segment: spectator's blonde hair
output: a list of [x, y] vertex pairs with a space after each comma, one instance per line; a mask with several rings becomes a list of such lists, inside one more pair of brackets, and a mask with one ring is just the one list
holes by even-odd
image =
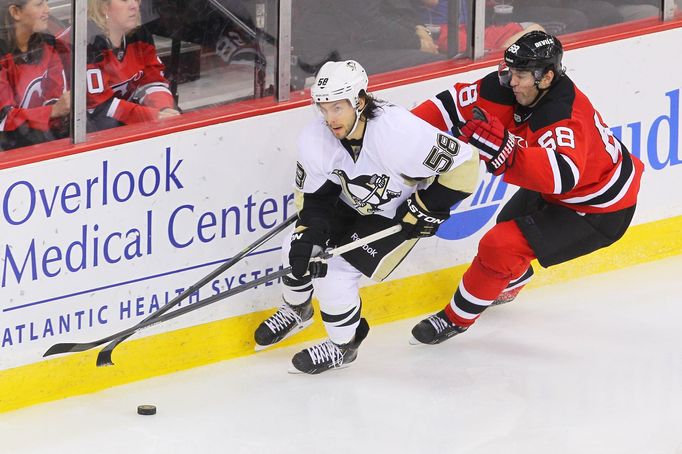
[[[100, 29], [104, 31], [107, 36], [109, 35], [109, 31], [107, 23], [107, 19], [106, 15], [103, 10], [104, 6], [108, 6], [111, 2], [111, 0], [88, 0], [88, 15], [89, 19], [97, 25]], [[138, 14], [137, 26], [139, 27], [141, 24], [141, 16]], [[142, 0], [137, 0], [141, 4]]]

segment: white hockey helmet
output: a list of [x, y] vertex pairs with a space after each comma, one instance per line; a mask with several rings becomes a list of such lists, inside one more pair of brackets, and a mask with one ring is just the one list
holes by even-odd
[[337, 62], [331, 61], [327, 62], [321, 67], [316, 76], [315, 81], [311, 89], [311, 96], [314, 103], [328, 102], [332, 102], [345, 99], [349, 100], [353, 108], [357, 110], [359, 99], [359, 94], [363, 91], [367, 92], [368, 84], [368, 77], [366, 72], [362, 66], [357, 62], [353, 60]]

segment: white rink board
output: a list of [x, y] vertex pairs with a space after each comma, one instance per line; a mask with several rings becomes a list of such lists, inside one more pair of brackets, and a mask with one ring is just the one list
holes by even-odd
[[[197, 129], [6, 170], [0, 180], [0, 230], [2, 262], [0, 311], [0, 370], [41, 361], [42, 353], [55, 342], [89, 341], [127, 327], [147, 316], [154, 304], [163, 304], [176, 290], [197, 280], [292, 213], [284, 204], [292, 190], [297, 133], [314, 113], [307, 107]], [[647, 166], [635, 224], [682, 215], [682, 201], [678, 182], [682, 175], [680, 143], [680, 98], [682, 63], [673, 57], [682, 38], [681, 28], [568, 52], [564, 60], [569, 73], [631, 150], [642, 155]], [[470, 262], [478, 240], [491, 224], [501, 203], [513, 192], [486, 176], [478, 193], [455, 210], [446, 238], [423, 240], [391, 278], [398, 278]], [[147, 335], [264, 309], [278, 304], [277, 284], [261, 287], [141, 333]], [[409, 107], [461, 80], [476, 80], [492, 68], [377, 92], [378, 97]], [[264, 247], [270, 251], [248, 258], [224, 275], [233, 286], [241, 278], [247, 280], [279, 266], [279, 238]], [[210, 284], [199, 296], [203, 298], [216, 292]], [[223, 210], [228, 210], [223, 238], [221, 221]], [[225, 291], [227, 284], [222, 280], [215, 287]], [[84, 230], [86, 258], [82, 259]]]

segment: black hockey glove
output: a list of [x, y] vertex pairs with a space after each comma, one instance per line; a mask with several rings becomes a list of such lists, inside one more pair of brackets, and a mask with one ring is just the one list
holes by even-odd
[[310, 271], [310, 276], [314, 278], [325, 276], [327, 271], [327, 264], [321, 261], [311, 261], [311, 258], [321, 254], [328, 243], [329, 239], [327, 234], [318, 229], [302, 226], [298, 226], [292, 235], [291, 246], [289, 254], [289, 262], [292, 268], [291, 274], [299, 280]]
[[425, 207], [416, 191], [396, 210], [396, 215], [394, 219], [402, 225], [401, 235], [408, 239], [425, 237], [429, 237], [435, 235], [440, 225], [444, 223], [450, 216], [450, 212], [432, 211]]
[[498, 118], [489, 114], [478, 107], [474, 107], [473, 112], [474, 118], [466, 122], [461, 128], [461, 140], [471, 144], [480, 150], [480, 157], [484, 161], [489, 172], [498, 175], [502, 173], [513, 164], [514, 155], [519, 145], [518, 144], [521, 138], [510, 133]]

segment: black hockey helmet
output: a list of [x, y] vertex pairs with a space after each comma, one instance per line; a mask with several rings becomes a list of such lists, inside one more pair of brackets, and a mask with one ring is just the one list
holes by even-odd
[[556, 83], [564, 74], [565, 70], [562, 66], [563, 48], [559, 39], [542, 31], [532, 31], [525, 34], [507, 48], [504, 54], [504, 60], [500, 63], [499, 72], [500, 83], [504, 86], [509, 86], [511, 78], [510, 68], [532, 72], [537, 85], [547, 71], [552, 70], [555, 76], [552, 83]]

